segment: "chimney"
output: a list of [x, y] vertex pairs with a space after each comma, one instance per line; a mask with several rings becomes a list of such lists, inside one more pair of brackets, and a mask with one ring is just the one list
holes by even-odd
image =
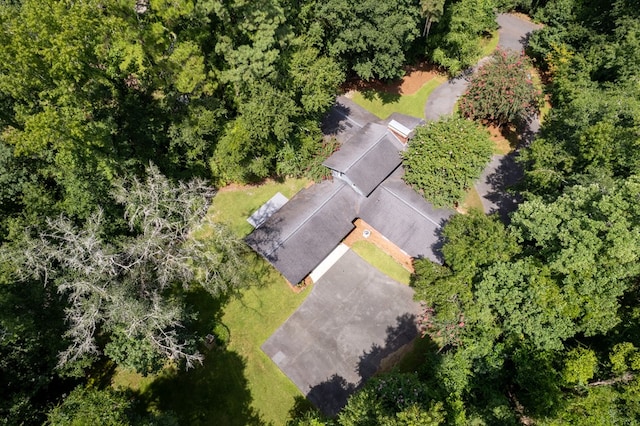
[[400, 142], [406, 145], [408, 141], [411, 130], [397, 121], [395, 120], [391, 120], [388, 125], [388, 128]]

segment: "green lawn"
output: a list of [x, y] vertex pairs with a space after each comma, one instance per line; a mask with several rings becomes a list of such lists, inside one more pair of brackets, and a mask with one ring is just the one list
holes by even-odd
[[389, 255], [373, 244], [367, 241], [357, 241], [352, 245], [352, 250], [365, 260], [383, 273], [397, 281], [408, 285], [410, 279], [411, 273], [398, 263]]
[[391, 113], [396, 112], [419, 118], [424, 118], [424, 107], [427, 99], [433, 90], [447, 80], [445, 76], [437, 76], [424, 84], [419, 91], [414, 94], [404, 96], [371, 90], [363, 92], [355, 92], [352, 100], [378, 117], [382, 119], [388, 117]]
[[496, 30], [492, 32], [491, 37], [481, 39], [480, 44], [481, 50], [481, 54], [480, 58], [482, 58], [491, 55], [496, 49], [499, 43], [499, 32]]
[[467, 192], [461, 204], [463, 208], [467, 211], [473, 208], [478, 209], [482, 211], [484, 210], [481, 199], [477, 191], [473, 185]]
[[[180, 372], [168, 367], [158, 375], [145, 378], [124, 370], [117, 370], [112, 380], [113, 386], [130, 388], [138, 392], [151, 410], [175, 411], [180, 424], [199, 425], [234, 425], [285, 424], [291, 410], [298, 407], [302, 396], [296, 387], [260, 349], [261, 345], [297, 308], [310, 292], [310, 287], [298, 294], [291, 291], [281, 275], [255, 253], [247, 255], [247, 262], [256, 274], [256, 281], [243, 291], [240, 297], [221, 304], [203, 292], [191, 294], [189, 303], [208, 324], [220, 322], [230, 331], [230, 341], [226, 349], [204, 350], [207, 355], [204, 365], [186, 372]], [[274, 182], [256, 187], [248, 187], [238, 191], [222, 192], [215, 197], [211, 212], [215, 219], [226, 223], [240, 236], [246, 235], [251, 229], [245, 218], [278, 191], [289, 198], [308, 183], [304, 180], [288, 180], [281, 183]]]
[[288, 179], [283, 182], [270, 182], [266, 184], [258, 186], [249, 186], [241, 190], [224, 191], [217, 194], [213, 201], [212, 206], [210, 211], [214, 220], [227, 224], [236, 234], [243, 237], [247, 235], [251, 232], [252, 226], [245, 220], [274, 195], [279, 191], [288, 198], [290, 198], [311, 182], [305, 179]]

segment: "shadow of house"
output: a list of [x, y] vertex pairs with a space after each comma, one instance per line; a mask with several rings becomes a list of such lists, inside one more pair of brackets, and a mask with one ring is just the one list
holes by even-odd
[[394, 114], [381, 123], [368, 123], [322, 164], [331, 169], [334, 179], [317, 184], [301, 191], [251, 233], [245, 240], [251, 247], [268, 261], [294, 286], [306, 278], [340, 243], [354, 228], [353, 222], [358, 218], [362, 218], [408, 255], [414, 257], [425, 257], [437, 262], [441, 257], [432, 250], [439, 235], [438, 230], [441, 222], [452, 215], [453, 211], [435, 208], [401, 180], [403, 175], [401, 154], [411, 133], [421, 120], [399, 114]]

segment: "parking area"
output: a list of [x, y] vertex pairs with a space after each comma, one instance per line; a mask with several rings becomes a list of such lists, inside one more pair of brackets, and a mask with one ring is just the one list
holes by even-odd
[[420, 305], [412, 300], [413, 290], [384, 275], [349, 249], [335, 263], [314, 286], [310, 295], [294, 314], [262, 345], [262, 349], [313, 403], [326, 414], [335, 415], [345, 404], [348, 397], [379, 369], [383, 360], [413, 340], [418, 333], [415, 321]]

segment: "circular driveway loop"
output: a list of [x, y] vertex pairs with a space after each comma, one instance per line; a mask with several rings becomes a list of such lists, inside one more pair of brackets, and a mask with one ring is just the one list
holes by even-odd
[[378, 370], [383, 359], [411, 341], [417, 336], [416, 318], [420, 308], [419, 304], [413, 301], [413, 290], [407, 286], [399, 283], [384, 275], [349, 249], [322, 277], [314, 286], [310, 295], [289, 319], [262, 345], [262, 349], [313, 403], [327, 415], [335, 415], [346, 403], [349, 396]]

